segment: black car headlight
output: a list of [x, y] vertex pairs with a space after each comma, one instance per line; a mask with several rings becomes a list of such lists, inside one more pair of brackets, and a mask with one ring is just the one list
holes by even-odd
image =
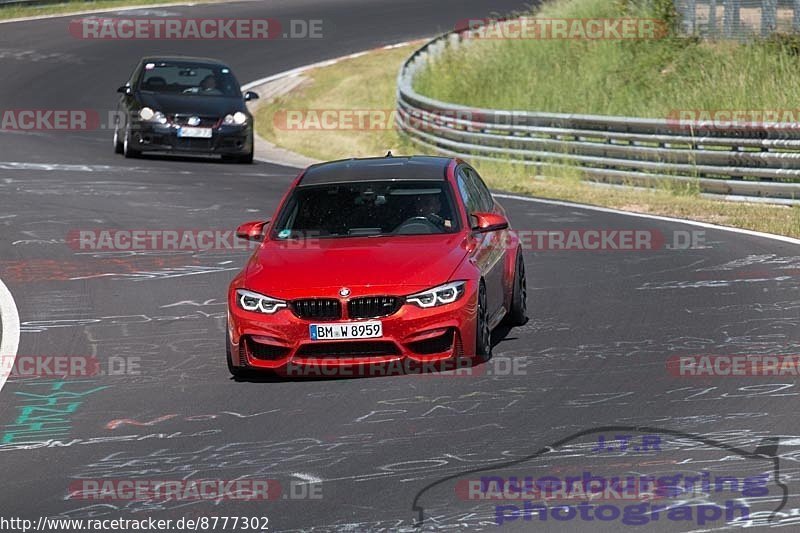
[[286, 308], [287, 304], [285, 301], [276, 299], [243, 289], [237, 289], [236, 294], [236, 300], [239, 307], [247, 311], [269, 314], [273, 314], [282, 308]]
[[427, 308], [449, 304], [454, 302], [461, 298], [465, 293], [466, 281], [457, 281], [444, 284], [406, 297], [406, 302], [414, 304], [422, 308]]
[[149, 122], [154, 122], [162, 124], [166, 124], [167, 120], [166, 116], [160, 111], [155, 111], [148, 107], [143, 107], [139, 112], [139, 117], [143, 120]]
[[237, 112], [235, 113], [226, 115], [223, 120], [223, 124], [228, 125], [246, 125], [248, 118], [246, 114], [242, 112]]

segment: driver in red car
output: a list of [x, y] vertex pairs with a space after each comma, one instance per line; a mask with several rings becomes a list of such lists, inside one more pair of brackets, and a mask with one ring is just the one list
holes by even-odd
[[423, 217], [440, 228], [450, 227], [449, 221], [446, 221], [441, 215], [442, 204], [438, 194], [426, 194], [417, 197], [417, 216]]

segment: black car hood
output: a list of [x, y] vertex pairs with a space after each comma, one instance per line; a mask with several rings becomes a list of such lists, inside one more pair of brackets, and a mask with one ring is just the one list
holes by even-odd
[[148, 107], [166, 114], [188, 114], [221, 117], [238, 111], [247, 112], [243, 98], [237, 97], [186, 95], [181, 95], [145, 92], [138, 92], [138, 98], [143, 107]]

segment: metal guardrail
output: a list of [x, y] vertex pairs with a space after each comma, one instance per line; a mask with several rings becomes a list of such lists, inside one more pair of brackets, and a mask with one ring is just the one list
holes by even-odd
[[[64, 4], [71, 3], [77, 7], [82, 3], [85, 4], [85, 8], [97, 8], [95, 0], [84, 0], [83, 2], [79, 2], [67, 0], [0, 0], [0, 7], [19, 5], [22, 6], [32, 6], [60, 4]], [[109, 9], [113, 9], [110, 6]]]
[[800, 123], [768, 123], [744, 130], [722, 129], [715, 125], [701, 123], [687, 131], [671, 120], [661, 119], [533, 112], [474, 108], [440, 101], [419, 94], [413, 87], [416, 74], [449, 46], [463, 46], [464, 34], [478, 30], [447, 33], [434, 39], [415, 52], [402, 66], [397, 81], [397, 125], [414, 143], [443, 154], [481, 159], [496, 159], [536, 166], [579, 166], [588, 179], [610, 183], [653, 187], [666, 183], [696, 186], [704, 193], [800, 200]]
[[14, 5], [36, 5], [53, 4], [66, 3], [65, 0], [0, 0], [0, 7]]
[[[0, 0], [0, 6], [8, 5], [23, 4], [31, 4], [46, 3], [40, 0]], [[56, 3], [56, 0], [54, 0], [50, 3]], [[57, 0], [60, 1], [62, 0]]]

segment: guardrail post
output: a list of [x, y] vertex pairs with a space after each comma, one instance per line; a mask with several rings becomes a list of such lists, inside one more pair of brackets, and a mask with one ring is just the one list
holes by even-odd
[[717, 12], [717, 0], [709, 0], [708, 30], [708, 35], [713, 37], [718, 36], [716, 10]]
[[800, 32], [800, 0], [793, 0], [793, 10], [792, 27], [794, 32]]
[[691, 35], [695, 33], [696, 29], [696, 8], [697, 0], [675, 0], [675, 6], [680, 15], [683, 31], [686, 34]]
[[761, 15], [761, 36], [767, 36], [777, 30], [777, 0], [762, 0]]
[[688, 34], [691, 35], [695, 33], [697, 25], [696, 22], [697, 17], [696, 12], [696, 0], [687, 0], [687, 10], [686, 29]]
[[739, 33], [740, 25], [740, 0], [725, 0], [724, 8], [723, 29], [723, 33], [726, 38], [730, 38]]

